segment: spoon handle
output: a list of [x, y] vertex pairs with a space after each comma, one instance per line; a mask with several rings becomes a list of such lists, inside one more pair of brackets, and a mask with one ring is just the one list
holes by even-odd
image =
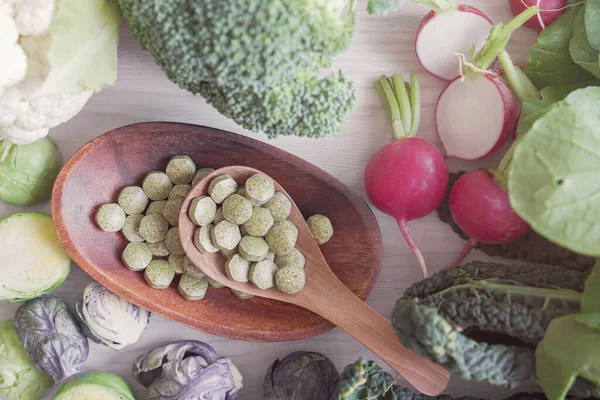
[[449, 373], [438, 364], [420, 357], [403, 346], [396, 334], [390, 321], [386, 319], [363, 302], [338, 280], [327, 279], [322, 285], [315, 285], [314, 290], [310, 298], [315, 299], [318, 295], [319, 301], [311, 301], [303, 306], [318, 314], [338, 326], [364, 345], [384, 361], [417, 390], [427, 395], [436, 396], [444, 390], [449, 381]]

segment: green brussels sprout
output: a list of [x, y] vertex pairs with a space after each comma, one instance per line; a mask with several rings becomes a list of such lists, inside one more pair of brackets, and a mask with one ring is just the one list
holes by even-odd
[[54, 182], [62, 166], [62, 157], [55, 145], [49, 138], [45, 137], [31, 144], [19, 145], [12, 144], [5, 140], [0, 140], [0, 200], [14, 205], [23, 206], [35, 205], [50, 199]]

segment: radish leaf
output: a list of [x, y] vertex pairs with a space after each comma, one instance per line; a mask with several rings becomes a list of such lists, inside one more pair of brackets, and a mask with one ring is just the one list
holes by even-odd
[[600, 87], [589, 87], [572, 93], [545, 115], [536, 121], [515, 150], [509, 176], [508, 188], [512, 207], [538, 233], [561, 246], [578, 253], [595, 257], [600, 257], [600, 157]]
[[573, 7], [573, 9], [559, 17], [556, 21], [541, 32], [536, 43], [529, 51], [529, 59], [526, 65], [525, 72], [539, 89], [550, 86], [578, 84], [584, 86], [598, 82], [593, 75], [579, 66], [571, 57], [569, 53], [569, 44], [574, 32], [574, 21], [580, 7]]
[[[583, 8], [578, 12], [574, 22], [574, 30], [573, 37], [570, 41], [569, 46], [569, 51], [573, 60], [583, 68], [595, 75], [598, 78], [600, 78], [600, 56], [598, 51], [592, 47], [586, 33], [585, 20], [585, 16], [587, 12], [587, 8]], [[600, 19], [600, 14], [598, 16]]]
[[533, 123], [551, 110], [554, 105], [564, 99], [569, 94], [578, 87], [561, 86], [553, 87], [541, 89], [542, 100], [531, 100], [523, 103], [522, 111], [518, 126], [518, 134], [520, 135], [529, 131], [533, 125]]
[[600, 51], [600, 0], [587, 0], [585, 7], [585, 28], [587, 36], [590, 44], [596, 51]]

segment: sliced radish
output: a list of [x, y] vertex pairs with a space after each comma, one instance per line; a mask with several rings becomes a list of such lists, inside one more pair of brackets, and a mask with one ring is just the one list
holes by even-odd
[[501, 147], [514, 132], [518, 123], [519, 113], [517, 100], [508, 86], [497, 76], [490, 74], [483, 75], [477, 74], [470, 74], [464, 79], [459, 77], [449, 83], [439, 97], [435, 112], [436, 128], [446, 152], [447, 157], [452, 157], [467, 160], [476, 160], [484, 157]]
[[456, 10], [442, 13], [434, 11], [429, 12], [422, 21], [418, 29], [415, 44], [415, 51], [419, 62], [424, 69], [434, 76], [446, 80], [451, 80], [460, 74], [459, 69], [459, 63], [455, 53], [467, 55], [472, 50], [473, 46], [478, 50], [484, 45], [493, 26], [492, 22], [484, 13], [477, 9], [469, 6], [459, 5]]

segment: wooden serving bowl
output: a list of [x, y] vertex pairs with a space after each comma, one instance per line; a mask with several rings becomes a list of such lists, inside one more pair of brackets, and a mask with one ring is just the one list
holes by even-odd
[[142, 123], [119, 128], [100, 136], [84, 146], [70, 158], [57, 178], [52, 197], [52, 214], [61, 243], [76, 263], [103, 286], [134, 303], [164, 317], [202, 331], [229, 338], [253, 341], [288, 341], [308, 338], [330, 330], [334, 325], [312, 312], [291, 304], [258, 297], [241, 301], [227, 289], [210, 289], [203, 301], [187, 301], [178, 294], [176, 287], [178, 279], [166, 290], [151, 289], [146, 283], [142, 273], [129, 271], [121, 262], [121, 254], [127, 243], [120, 233], [106, 233], [97, 228], [93, 218], [97, 207], [106, 203], [115, 202], [120, 188], [130, 185], [140, 185], [147, 171], [164, 170], [169, 159], [175, 155], [189, 155], [199, 167], [221, 168], [232, 165], [244, 165], [264, 171], [282, 185], [298, 205], [305, 217], [318, 213], [326, 215], [332, 220], [335, 230], [334, 238], [320, 248], [335, 275], [362, 300], [366, 299], [378, 278], [382, 259], [382, 241], [377, 221], [366, 203], [355, 193], [331, 175], [311, 164], [280, 149], [246, 137], [215, 129], [193, 125], [170, 123]]

